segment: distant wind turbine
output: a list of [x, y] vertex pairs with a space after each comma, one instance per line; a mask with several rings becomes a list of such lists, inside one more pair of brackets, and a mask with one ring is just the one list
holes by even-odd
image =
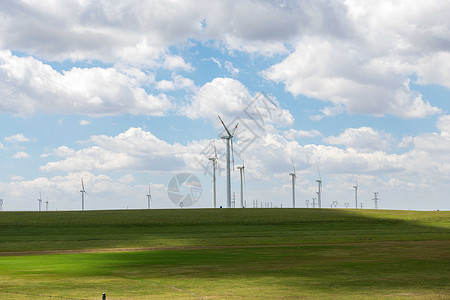
[[222, 119], [218, 116], [222, 124], [226, 131], [227, 135], [220, 136], [222, 137], [220, 138], [227, 140], [227, 166], [226, 164], [227, 172], [227, 208], [231, 208], [231, 172], [230, 168], [231, 158], [231, 152], [233, 151], [233, 147], [232, 140], [237, 128], [239, 123], [237, 123], [232, 132], [229, 131]]
[[319, 174], [319, 179], [315, 181], [318, 183], [318, 193], [317, 191], [318, 199], [318, 207], [321, 208], [321, 204], [322, 188], [322, 181], [320, 173], [320, 169], [318, 170]]
[[82, 188], [80, 191], [82, 195], [82, 211], [84, 211], [84, 207], [85, 193], [87, 196], [87, 191], [86, 193], [83, 180], [83, 178], [81, 178], [81, 182]]
[[[245, 179], [245, 168], [244, 161], [242, 165], [243, 166], [238, 166], [237, 169], [239, 169], [240, 173], [240, 201], [241, 199], [240, 207], [243, 208], [244, 208], [244, 199], [243, 183], [244, 185]], [[244, 182], [243, 181], [244, 178]]]
[[3, 203], [3, 199], [0, 199], [0, 211], [4, 210], [2, 209]]
[[293, 169], [293, 172], [288, 174], [292, 177], [292, 207], [295, 208], [295, 185], [296, 175], [295, 166], [292, 156], [291, 158], [292, 165]]
[[42, 196], [41, 198], [41, 193], [40, 191], [40, 196], [37, 200], [39, 203], [39, 211], [41, 211], [41, 210], [42, 198], [41, 200]]
[[45, 201], [46, 207], [46, 211], [48, 211], [48, 206], [49, 200], [48, 202], [48, 197], [47, 195], [47, 200]]
[[357, 179], [355, 179], [356, 183], [353, 187], [355, 190], [355, 206], [357, 210], [358, 208], [358, 184]]
[[149, 183], [149, 191], [147, 195], [146, 195], [148, 199], [148, 209], [151, 209], [151, 202], [152, 198], [151, 193], [151, 188]]
[[214, 149], [214, 157], [208, 159], [212, 161], [213, 173], [213, 208], [216, 208], [216, 169], [218, 164], [218, 160], [216, 148], [214, 140], [213, 139]]

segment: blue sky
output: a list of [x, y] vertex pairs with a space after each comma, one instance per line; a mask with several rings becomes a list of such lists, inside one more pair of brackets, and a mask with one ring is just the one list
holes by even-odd
[[[113, 5], [100, 1], [8, 1], [0, 10], [0, 194], [4, 210], [37, 210], [39, 193], [48, 201], [50, 210], [75, 210], [81, 208], [81, 177], [88, 193], [85, 208], [90, 209], [146, 208], [148, 185], [152, 188], [152, 208], [177, 208], [168, 198], [167, 185], [179, 173], [195, 173], [202, 185], [202, 196], [192, 207], [212, 207], [211, 146], [214, 139], [219, 155], [220, 170], [217, 181], [218, 205], [226, 205], [225, 144], [219, 137], [223, 129], [217, 115], [230, 125], [234, 119], [240, 122], [235, 141], [235, 166], [246, 165], [245, 198], [249, 207], [254, 201], [279, 207], [291, 207], [291, 156], [295, 164], [297, 207], [303, 207], [316, 196], [319, 171], [323, 181], [322, 207], [330, 207], [335, 200], [340, 208], [354, 205], [354, 183], [358, 180], [360, 201], [364, 208], [374, 208], [373, 193], [379, 192], [379, 207], [389, 209], [448, 210], [450, 186], [450, 119], [448, 102], [450, 97], [450, 22], [447, 15], [450, 5], [441, 1], [413, 2], [380, 1], [375, 4], [357, 1], [116, 1]], [[232, 189], [239, 200], [239, 174], [236, 168], [232, 173]], [[263, 112], [259, 119], [247, 112]]]

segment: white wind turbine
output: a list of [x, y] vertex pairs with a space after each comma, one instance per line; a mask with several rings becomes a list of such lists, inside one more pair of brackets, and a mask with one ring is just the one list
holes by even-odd
[[292, 207], [295, 208], [295, 186], [296, 174], [294, 162], [292, 156], [291, 159], [293, 170], [294, 171], [288, 174], [292, 177]]
[[151, 207], [151, 202], [152, 198], [151, 193], [151, 188], [149, 183], [149, 191], [147, 195], [146, 195], [148, 199], [147, 198], [148, 202], [148, 209], [152, 208]]
[[216, 170], [218, 163], [217, 151], [216, 150], [215, 142], [213, 140], [214, 146], [214, 157], [208, 159], [212, 161], [213, 173], [213, 208], [216, 208]]
[[355, 178], [356, 183], [357, 184], [352, 187], [355, 189], [355, 206], [357, 210], [358, 207], [358, 200], [357, 202], [358, 196], [358, 187], [357, 178]]
[[[242, 166], [238, 166], [237, 169], [239, 169], [240, 173], [240, 190], [241, 208], [244, 208], [244, 198], [243, 183], [244, 185], [245, 179], [245, 169], [244, 160]], [[243, 181], [244, 179], [244, 182]]]
[[[220, 136], [222, 137], [220, 138], [227, 140], [227, 163], [226, 167], [227, 171], [227, 208], [231, 208], [231, 171], [230, 169], [231, 153], [233, 150], [232, 139], [237, 128], [238, 124], [238, 122], [234, 128], [232, 133], [229, 131], [222, 119], [218, 116], [220, 120], [226, 131], [227, 135]], [[231, 147], [231, 152], [230, 150]]]
[[45, 201], [46, 207], [46, 211], [48, 211], [48, 206], [49, 200], [48, 202], [48, 197], [47, 195], [47, 200]]
[[317, 191], [318, 199], [318, 208], [321, 208], [321, 204], [322, 188], [322, 181], [320, 173], [320, 169], [318, 170], [319, 174], [319, 179], [315, 181], [318, 183], [318, 193]]
[[41, 211], [41, 207], [42, 201], [41, 193], [40, 191], [40, 196], [37, 200], [39, 203], [39, 211]]
[[85, 191], [83, 179], [81, 177], [81, 181], [82, 189], [80, 191], [82, 195], [82, 211], [84, 211], [84, 207], [85, 193], [87, 196], [87, 192]]

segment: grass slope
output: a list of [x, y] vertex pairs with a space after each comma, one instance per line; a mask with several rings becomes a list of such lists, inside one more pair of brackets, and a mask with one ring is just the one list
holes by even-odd
[[26, 251], [122, 248], [152, 248], [156, 250], [102, 253], [0, 256], [0, 299], [48, 299], [52, 296], [64, 299], [99, 299], [104, 291], [110, 299], [164, 299], [168, 298], [197, 299], [283, 298], [360, 299], [437, 299], [450, 298], [450, 212], [430, 212], [318, 209], [206, 209], [202, 210], [167, 210], [56, 212], [4, 212], [0, 214], [0, 255]]

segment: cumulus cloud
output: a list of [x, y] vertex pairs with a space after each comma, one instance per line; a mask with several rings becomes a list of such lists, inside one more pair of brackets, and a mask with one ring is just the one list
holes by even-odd
[[91, 143], [92, 146], [78, 150], [63, 146], [44, 154], [44, 157], [59, 157], [63, 160], [49, 162], [45, 165], [40, 167], [40, 170], [48, 172], [61, 171], [69, 172], [80, 171], [115, 171], [134, 170], [139, 171], [148, 170], [152, 170], [156, 172], [169, 172], [179, 168], [181, 169], [186, 166], [183, 160], [184, 151], [184, 147], [178, 144], [172, 145], [165, 142], [159, 139], [152, 134], [139, 128], [130, 128], [130, 129], [118, 135], [112, 137], [103, 135], [93, 136], [85, 143]]
[[358, 151], [364, 152], [387, 151], [392, 147], [393, 139], [392, 135], [388, 133], [381, 131], [374, 130], [373, 128], [367, 127], [362, 127], [360, 128], [348, 128], [342, 133], [338, 136], [332, 136], [324, 138], [324, 141], [330, 144], [340, 145], [344, 145], [348, 148], [354, 149]]
[[3, 6], [0, 10], [3, 24], [0, 29], [0, 46], [20, 51], [27, 50], [30, 54], [50, 60], [100, 60], [108, 62], [119, 61], [135, 65], [159, 66], [189, 70], [193, 68], [181, 58], [171, 55], [167, 49], [171, 45], [185, 42], [190, 39], [221, 40], [228, 48], [250, 52], [271, 54], [286, 50], [283, 41], [293, 37], [300, 27], [298, 20], [302, 10], [293, 3], [240, 1], [234, 2], [206, 1], [165, 2], [117, 1], [112, 5], [106, 2], [83, 2], [61, 1], [53, 3], [15, 2]]
[[20, 151], [16, 153], [12, 156], [12, 158], [19, 159], [27, 159], [31, 157], [28, 153], [21, 151]]
[[[377, 115], [391, 114], [404, 118], [413, 118], [424, 117], [440, 112], [439, 108], [432, 106], [429, 102], [425, 101], [420, 93], [410, 89], [409, 82], [405, 75], [394, 68], [388, 58], [370, 57], [368, 51], [355, 43], [332, 39], [328, 40], [316, 37], [309, 37], [301, 40], [296, 46], [296, 50], [280, 63], [269, 68], [263, 73], [268, 79], [284, 83], [288, 91], [295, 95], [301, 94], [313, 98], [330, 102], [341, 111], [343, 106], [350, 113], [363, 113]], [[331, 115], [325, 111], [325, 115]]]
[[212, 123], [220, 126], [216, 115], [221, 115], [225, 122], [230, 122], [237, 117], [242, 120], [253, 129], [258, 123], [260, 127], [270, 124], [281, 126], [285, 126], [293, 124], [294, 119], [290, 112], [280, 107], [277, 100], [261, 93], [252, 95], [244, 85], [240, 81], [230, 78], [216, 78], [198, 89], [191, 102], [185, 109], [184, 114], [192, 119], [203, 118], [209, 119]]
[[146, 83], [146, 79], [141, 72], [135, 72], [136, 76], [131, 75], [130, 69], [125, 74], [113, 68], [92, 68], [88, 69], [74, 68], [61, 74], [42, 62], [30, 57], [18, 57], [7, 51], [0, 51], [0, 89], [4, 92], [4, 96], [0, 100], [0, 111], [9, 112], [21, 115], [27, 115], [38, 111], [46, 113], [77, 114], [86, 114], [96, 116], [128, 114], [145, 115], [164, 115], [172, 106], [167, 96], [163, 94], [157, 95], [148, 94], [140, 85]]
[[20, 134], [22, 133], [14, 135], [5, 137], [4, 140], [5, 141], [9, 143], [17, 144], [21, 143], [25, 143], [30, 141], [30, 139], [26, 137], [22, 134]]
[[293, 140], [297, 138], [306, 138], [322, 136], [322, 134], [317, 130], [308, 130], [310, 131], [292, 129], [292, 128], [287, 131], [284, 132], [284, 136], [289, 140]]

